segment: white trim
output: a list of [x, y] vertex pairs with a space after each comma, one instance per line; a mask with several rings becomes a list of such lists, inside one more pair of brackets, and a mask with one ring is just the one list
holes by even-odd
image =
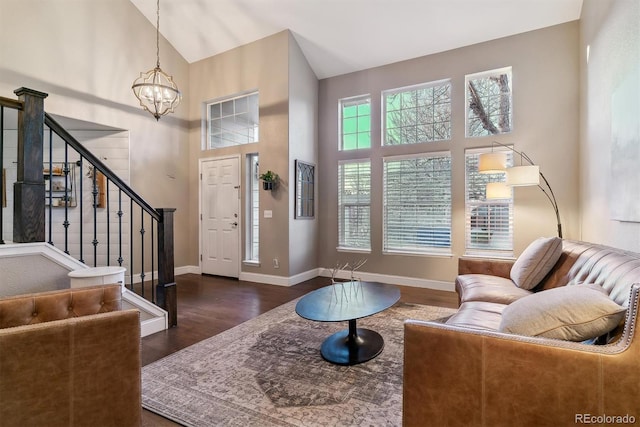
[[73, 258], [54, 246], [44, 242], [36, 242], [34, 243], [18, 243], [20, 244], [7, 243], [0, 246], [0, 257], [6, 258], [9, 257], [18, 257], [36, 255], [40, 255], [68, 270], [72, 271], [72, 270], [88, 268], [88, 266]]
[[174, 270], [174, 275], [193, 274], [201, 274], [201, 268], [198, 266], [192, 265], [188, 265], [186, 266], [176, 267]]
[[125, 288], [122, 295], [122, 299], [130, 304], [140, 311], [144, 311], [154, 317], [150, 319], [141, 320], [141, 338], [160, 331], [168, 329], [168, 313], [164, 310], [131, 291]]
[[[356, 275], [360, 280], [414, 287], [455, 292], [455, 287], [453, 282], [449, 282], [420, 278], [390, 275], [375, 273], [356, 271]], [[350, 271], [339, 271], [336, 277], [342, 279], [350, 279]], [[321, 271], [319, 275], [325, 277], [331, 277], [332, 270], [328, 268], [321, 269]]]
[[282, 286], [292, 286], [297, 284], [314, 278], [320, 275], [321, 269], [317, 268], [289, 277], [269, 275], [256, 273], [241, 272], [239, 280]]

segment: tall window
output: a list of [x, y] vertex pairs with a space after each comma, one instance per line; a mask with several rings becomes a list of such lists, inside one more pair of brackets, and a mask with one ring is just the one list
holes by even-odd
[[385, 252], [413, 252], [418, 253], [448, 251], [451, 245], [451, 162], [450, 153], [431, 153], [414, 156], [390, 157], [384, 159], [383, 184], [384, 211], [383, 216], [383, 248]]
[[340, 162], [338, 172], [338, 196], [339, 244], [340, 248], [349, 249], [370, 250], [370, 191], [371, 171], [370, 160], [361, 160]]
[[246, 168], [247, 172], [246, 181], [246, 205], [247, 209], [246, 240], [246, 261], [258, 262], [259, 260], [259, 168], [258, 162], [259, 158], [257, 153], [247, 154], [247, 159]]
[[451, 83], [447, 80], [403, 88], [390, 90], [382, 92], [383, 102], [383, 145], [391, 145], [410, 144], [451, 139]]
[[511, 132], [512, 128], [512, 79], [511, 66], [500, 69], [465, 76], [465, 80], [467, 104], [466, 115], [466, 137], [478, 137]]
[[207, 148], [210, 149], [258, 142], [259, 134], [259, 113], [258, 94], [257, 92], [207, 104]]
[[[486, 188], [488, 183], [505, 181], [505, 173], [482, 174], [478, 172], [478, 155], [484, 152], [491, 152], [490, 148], [466, 150], [465, 156], [466, 162], [465, 208], [466, 216], [466, 254], [485, 254], [509, 256], [513, 254], [513, 203], [512, 192], [500, 199], [487, 199]], [[507, 166], [512, 166], [512, 151], [505, 151], [507, 155]]]
[[342, 99], [339, 101], [340, 121], [340, 150], [366, 149], [371, 147], [371, 104], [370, 97], [369, 95]]

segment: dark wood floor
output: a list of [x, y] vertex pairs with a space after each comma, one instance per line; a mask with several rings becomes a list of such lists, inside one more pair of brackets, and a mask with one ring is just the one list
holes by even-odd
[[[222, 332], [309, 292], [330, 283], [330, 278], [320, 277], [289, 287], [261, 284], [211, 276], [204, 276], [192, 274], [176, 276], [178, 300], [178, 326], [142, 339], [142, 364], [145, 365], [198, 342]], [[401, 301], [405, 302], [456, 308], [457, 304], [456, 293], [419, 288], [400, 286], [401, 294]], [[148, 411], [143, 410], [143, 426], [147, 427], [179, 425]]]

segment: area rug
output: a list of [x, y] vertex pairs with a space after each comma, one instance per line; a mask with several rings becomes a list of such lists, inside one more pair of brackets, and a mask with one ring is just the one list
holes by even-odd
[[348, 327], [347, 323], [323, 323], [302, 319], [295, 312], [296, 301], [292, 301], [222, 333], [143, 367], [142, 374], [142, 399], [144, 408], [187, 426], [400, 426], [402, 422], [403, 323], [406, 318], [441, 321], [455, 312], [446, 308], [400, 303], [380, 313], [358, 321], [358, 327], [375, 330], [383, 336], [385, 343], [384, 351], [373, 360], [355, 366], [339, 366], [327, 362], [320, 356], [320, 345], [329, 335]]

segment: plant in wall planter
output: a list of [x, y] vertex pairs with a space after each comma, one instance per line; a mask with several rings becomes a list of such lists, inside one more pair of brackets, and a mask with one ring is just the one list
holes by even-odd
[[263, 181], [263, 189], [266, 190], [272, 190], [275, 186], [276, 183], [278, 179], [278, 175], [275, 173], [269, 170], [266, 171], [266, 172], [260, 175], [259, 179]]

